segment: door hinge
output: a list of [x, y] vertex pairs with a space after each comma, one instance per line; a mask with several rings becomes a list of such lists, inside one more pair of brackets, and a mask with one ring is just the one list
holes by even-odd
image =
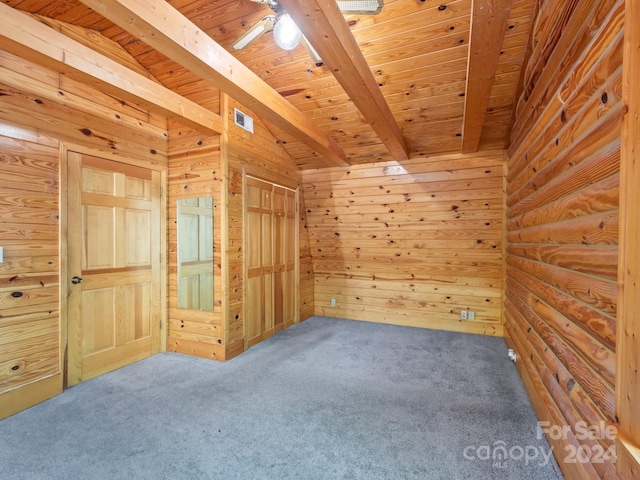
[[164, 191], [162, 185], [160, 188], [160, 198], [164, 198]]

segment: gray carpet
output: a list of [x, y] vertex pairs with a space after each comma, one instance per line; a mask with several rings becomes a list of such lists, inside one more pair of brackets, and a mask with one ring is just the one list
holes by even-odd
[[[502, 339], [319, 317], [314, 317], [263, 342], [232, 361], [221, 363], [170, 353], [161, 354], [71, 388], [59, 396], [0, 422], [0, 479], [18, 479], [488, 479], [547, 480], [563, 478], [553, 458], [546, 466], [541, 453], [534, 461], [519, 457], [521, 452], [550, 451], [546, 441], [536, 439], [536, 417]], [[494, 447], [506, 446], [507, 457], [486, 458], [500, 452]]]

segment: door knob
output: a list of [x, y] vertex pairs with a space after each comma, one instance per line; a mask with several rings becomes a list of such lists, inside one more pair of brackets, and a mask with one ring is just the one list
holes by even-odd
[[71, 278], [71, 283], [74, 284], [79, 284], [83, 282], [83, 279], [81, 277], [75, 276]]

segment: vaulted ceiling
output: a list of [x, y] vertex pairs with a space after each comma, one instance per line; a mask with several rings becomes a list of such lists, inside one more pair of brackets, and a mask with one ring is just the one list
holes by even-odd
[[[379, 15], [341, 15], [333, 0], [280, 0], [325, 62], [318, 66], [301, 45], [290, 51], [279, 49], [269, 31], [240, 52], [230, 47], [253, 24], [272, 12], [267, 5], [244, 0], [82, 0], [1, 0], [10, 7], [92, 30], [122, 45], [159, 83], [207, 108], [215, 108], [219, 87], [260, 115], [280, 143], [302, 168], [394, 160], [444, 153], [464, 152], [505, 147], [521, 82], [521, 70], [530, 36], [532, 13], [538, 0], [387, 0]], [[218, 54], [214, 42], [199, 40], [200, 30], [214, 40], [232, 60]], [[221, 78], [214, 72], [216, 61], [224, 66]], [[180, 41], [174, 37], [181, 33], [195, 38]], [[231, 56], [248, 68], [244, 73]]]

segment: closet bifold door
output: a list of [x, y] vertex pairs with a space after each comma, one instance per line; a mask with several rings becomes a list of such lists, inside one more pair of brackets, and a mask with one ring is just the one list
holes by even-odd
[[245, 349], [250, 347], [292, 324], [295, 319], [296, 214], [296, 196], [294, 190], [251, 177], [247, 176], [246, 181], [245, 219], [246, 225], [245, 233], [246, 289], [246, 298]]

